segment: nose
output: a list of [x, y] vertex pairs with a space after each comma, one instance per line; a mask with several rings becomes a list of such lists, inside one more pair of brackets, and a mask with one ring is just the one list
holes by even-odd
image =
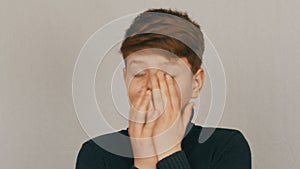
[[149, 69], [148, 71], [148, 75], [146, 81], [147, 85], [146, 83], [146, 88], [152, 91], [153, 86], [152, 88], [152, 82], [153, 78], [156, 78], [157, 80], [157, 73], [159, 72], [163, 72], [161, 70], [155, 69]]

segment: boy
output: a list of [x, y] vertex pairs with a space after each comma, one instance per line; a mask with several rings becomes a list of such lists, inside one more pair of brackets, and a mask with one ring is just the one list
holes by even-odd
[[[197, 98], [203, 85], [204, 77], [204, 71], [201, 67], [204, 48], [204, 41], [200, 26], [189, 18], [187, 14], [175, 10], [159, 9], [151, 9], [144, 12], [137, 17], [126, 32], [126, 39], [122, 42], [121, 51], [125, 62], [124, 77], [131, 106], [130, 112], [129, 127], [125, 130], [91, 139], [83, 144], [77, 157], [76, 169], [88, 169], [105, 168], [109, 169], [134, 168], [146, 169], [150, 168], [171, 169], [207, 169], [211, 168], [218, 169], [251, 169], [251, 154], [249, 146], [242, 133], [237, 130], [217, 128], [211, 137], [203, 143], [198, 143], [198, 138], [203, 127], [191, 123], [194, 103], [189, 102], [190, 98]], [[109, 151], [100, 145], [108, 145], [122, 150], [130, 155], [122, 155]], [[117, 134], [121, 134], [130, 137], [124, 140]]]

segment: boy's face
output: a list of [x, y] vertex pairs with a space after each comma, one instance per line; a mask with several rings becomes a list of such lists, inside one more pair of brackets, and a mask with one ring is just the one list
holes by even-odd
[[131, 103], [138, 93], [142, 91], [143, 88], [152, 90], [151, 82], [152, 78], [157, 78], [157, 73], [162, 72], [171, 75], [174, 79], [176, 83], [176, 88], [179, 98], [181, 102], [181, 110], [183, 106], [189, 102], [190, 98], [197, 98], [201, 89], [203, 83], [204, 77], [204, 73], [203, 69], [199, 69], [194, 76], [191, 70], [191, 66], [188, 61], [185, 57], [180, 58], [178, 57], [172, 57], [157, 53], [158, 52], [151, 52], [139, 53], [137, 52], [130, 55], [126, 58], [126, 68], [124, 68], [124, 78], [127, 89], [128, 95]]

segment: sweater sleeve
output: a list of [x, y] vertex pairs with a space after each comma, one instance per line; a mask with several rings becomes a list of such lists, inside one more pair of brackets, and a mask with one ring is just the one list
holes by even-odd
[[[190, 165], [189, 164], [186, 156], [184, 152], [185, 151], [178, 151], [163, 159], [159, 161], [158, 162], [156, 166], [157, 166], [157, 169], [191, 169]], [[130, 169], [139, 169], [133, 165]]]
[[179, 151], [170, 155], [159, 161], [158, 161], [157, 165], [157, 169], [191, 169], [191, 167], [186, 156], [185, 152], [183, 151]]
[[223, 150], [218, 159], [216, 162], [215, 168], [218, 169], [229, 169], [227, 168], [234, 169], [239, 169], [243, 168], [244, 169], [251, 169], [251, 153], [249, 145], [242, 133], [238, 130], [230, 139]]

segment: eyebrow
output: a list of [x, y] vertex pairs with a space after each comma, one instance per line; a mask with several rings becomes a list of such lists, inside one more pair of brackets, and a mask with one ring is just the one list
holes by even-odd
[[[177, 63], [177, 59], [176, 61], [171, 61], [169, 60], [164, 62], [160, 65], [175, 65]], [[134, 60], [130, 62], [129, 65], [136, 64], [144, 64], [145, 62], [141, 60]]]
[[144, 61], [138, 60], [134, 60], [130, 62], [129, 65], [133, 64], [146, 63]]

